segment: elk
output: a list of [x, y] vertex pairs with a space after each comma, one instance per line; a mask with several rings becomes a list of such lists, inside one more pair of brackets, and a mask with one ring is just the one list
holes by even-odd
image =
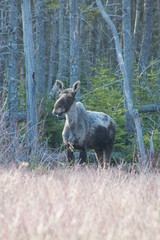
[[116, 125], [114, 121], [111, 117], [106, 114], [102, 112], [89, 111], [85, 109], [84, 105], [80, 102], [76, 102], [76, 95], [78, 90], [80, 86], [80, 81], [75, 82], [71, 88], [64, 89], [64, 86], [62, 82], [56, 79], [56, 86], [59, 91], [59, 98], [55, 103], [54, 108], [52, 112], [55, 115], [60, 116], [64, 114], [66, 118], [65, 125], [63, 130], [62, 135], [63, 140], [66, 151], [67, 158], [69, 163], [74, 163], [74, 155], [73, 151], [75, 147], [79, 152], [79, 164], [85, 164], [87, 156], [87, 149], [93, 149], [95, 153], [98, 164], [103, 168], [110, 164], [110, 160], [114, 142], [116, 129]]

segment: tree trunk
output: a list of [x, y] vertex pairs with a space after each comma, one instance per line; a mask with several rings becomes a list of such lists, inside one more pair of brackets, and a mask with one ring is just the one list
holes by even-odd
[[69, 13], [70, 15], [69, 8], [69, 0], [67, 0], [66, 3], [65, 7], [64, 24], [64, 55], [63, 59], [64, 65], [63, 63], [64, 80], [68, 82], [69, 84], [70, 78], [70, 21], [69, 16], [70, 18]]
[[57, 79], [62, 80], [62, 81], [65, 80], [64, 75], [63, 69], [64, 67], [64, 9], [65, 1], [63, 0], [59, 0], [59, 59], [58, 66]]
[[[79, 27], [79, 37], [80, 45], [81, 47], [79, 51], [80, 51], [80, 69], [84, 68], [83, 67], [84, 61], [84, 55], [83, 57], [84, 53], [85, 39], [85, 29], [84, 16], [85, 18], [83, 11], [80, 11], [79, 22], [80, 20]], [[86, 6], [85, 1], [86, 0], [81, 0], [80, 9], [82, 9]]]
[[8, 66], [8, 56], [10, 53], [9, 54], [8, 43], [8, 28], [9, 24], [8, 13], [9, 7], [7, 1], [1, 0], [0, 3], [0, 105], [2, 108], [3, 103], [5, 100], [4, 98], [3, 100], [3, 95], [6, 72], [6, 66]]
[[45, 46], [45, 30], [44, 23], [45, 17], [44, 13], [45, 9], [44, 0], [36, 0], [35, 8], [36, 10], [36, 69], [37, 75], [36, 73], [37, 87], [37, 91], [38, 97], [40, 100], [45, 93], [46, 95], [46, 65]]
[[72, 0], [68, 1], [70, 2], [70, 85], [72, 86], [75, 82], [79, 80], [80, 76], [79, 52], [79, 18], [78, 9], [79, 1], [77, 0]]
[[37, 132], [37, 120], [36, 99], [36, 88], [35, 73], [35, 69], [34, 48], [33, 42], [32, 23], [31, 4], [30, 0], [23, 0], [22, 5], [22, 10], [23, 30], [24, 51], [25, 56], [26, 70], [26, 85], [27, 105], [27, 127], [28, 127], [27, 131], [27, 135], [28, 145], [31, 155], [31, 162], [36, 154], [37, 144], [37, 137], [38, 139]]
[[[159, 56], [157, 56], [160, 60], [160, 28], [159, 26], [158, 33], [158, 54], [157, 55]], [[158, 14], [158, 21], [160, 24], [160, 0], [157, 0], [157, 4], [158, 12], [157, 10]], [[159, 79], [158, 84], [159, 82], [159, 89], [160, 87], [160, 63], [159, 61], [158, 67], [157, 71], [158, 69], [157, 78]], [[160, 93], [159, 94], [160, 96]]]
[[136, 51], [137, 53], [138, 38], [139, 28], [140, 22], [141, 6], [141, 0], [137, 0], [136, 3], [136, 12], [135, 21], [134, 28], [133, 43], [133, 55], [135, 61], [137, 57]]
[[[129, 90], [132, 97], [133, 95], [133, 86], [132, 88], [133, 82], [133, 55], [132, 40], [131, 21], [131, 0], [123, 0], [123, 36], [124, 62], [126, 72], [128, 77], [129, 85]], [[126, 112], [126, 129], [128, 134], [133, 133], [134, 129], [134, 124], [133, 115], [132, 115], [128, 112]], [[127, 101], [125, 101], [126, 108], [128, 108], [127, 105]]]
[[153, 0], [144, 0], [144, 27], [142, 41], [140, 54], [139, 65], [139, 74], [140, 74], [145, 71], [149, 63], [150, 53], [151, 53], [152, 39], [152, 34], [153, 16]]
[[102, 19], [98, 19], [100, 18], [96, 19], [97, 24], [96, 29], [97, 29], [96, 40], [96, 46], [95, 61], [96, 65], [95, 67], [99, 66], [98, 65], [98, 63], [99, 59], [103, 56], [102, 52], [103, 54], [103, 51], [101, 47], [103, 36], [103, 24]]
[[124, 83], [124, 91], [128, 109], [129, 113], [133, 116], [136, 129], [138, 146], [139, 146], [140, 160], [140, 161], [143, 166], [147, 166], [148, 162], [148, 158], [146, 154], [143, 139], [142, 134], [142, 130], [138, 115], [138, 111], [134, 109], [133, 108], [133, 104], [132, 95], [130, 91], [129, 81], [123, 58], [122, 54], [122, 50], [120, 44], [118, 33], [115, 27], [115, 26], [109, 16], [104, 9], [102, 4], [100, 0], [96, 0], [97, 5], [103, 17], [109, 26], [112, 32], [114, 39], [116, 48], [116, 52], [118, 61], [122, 75], [123, 75]]
[[57, 60], [58, 56], [57, 58], [58, 52], [57, 50], [58, 46], [58, 11], [56, 10], [53, 17], [53, 25], [52, 42], [51, 51], [49, 67], [49, 72], [48, 89], [48, 93], [50, 93], [53, 83], [56, 79], [56, 75], [57, 63], [58, 61]]
[[17, 85], [18, 81], [17, 76], [17, 59], [18, 55], [17, 42], [17, 31], [18, 25], [17, 21], [18, 17], [18, 4], [17, 0], [11, 0], [10, 3], [10, 7], [9, 26], [9, 57], [8, 76], [8, 101], [9, 117], [9, 121], [10, 131], [12, 135], [16, 133], [15, 132], [17, 129], [17, 121], [18, 115], [17, 117], [18, 111], [18, 89]]
[[148, 167], [148, 157], [145, 151], [145, 149], [143, 139], [142, 129], [140, 120], [138, 110], [136, 109], [133, 110], [134, 117], [134, 121], [136, 130], [136, 134], [138, 147], [138, 151], [140, 155], [138, 159], [140, 163], [143, 167]]

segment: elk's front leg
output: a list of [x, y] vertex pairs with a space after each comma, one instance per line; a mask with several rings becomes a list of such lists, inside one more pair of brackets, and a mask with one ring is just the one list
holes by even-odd
[[87, 150], [84, 148], [83, 148], [78, 151], [80, 151], [79, 156], [79, 163], [82, 164], [86, 163], [87, 157]]
[[74, 164], [74, 162], [75, 160], [72, 146], [69, 142], [70, 130], [69, 126], [65, 125], [64, 129], [62, 133], [62, 136], [65, 149], [67, 161], [69, 164], [70, 165]]
[[69, 165], [73, 165], [75, 161], [75, 159], [74, 155], [73, 150], [70, 145], [71, 144], [67, 144], [66, 146], [65, 144], [65, 149], [66, 153], [67, 161]]

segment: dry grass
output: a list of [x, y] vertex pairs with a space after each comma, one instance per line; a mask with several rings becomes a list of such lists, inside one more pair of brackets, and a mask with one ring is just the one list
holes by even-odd
[[12, 169], [8, 170], [4, 169], [0, 169], [0, 239], [3, 240], [62, 240], [96, 240], [111, 239], [116, 240], [149, 239], [153, 240], [160, 239], [160, 173], [149, 173], [136, 175], [124, 173], [120, 170], [112, 169], [106, 171], [91, 169], [77, 169], [57, 169], [47, 173], [41, 174], [36, 172]]

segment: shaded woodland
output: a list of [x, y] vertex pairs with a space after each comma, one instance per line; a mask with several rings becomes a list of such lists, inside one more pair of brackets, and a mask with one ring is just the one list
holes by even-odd
[[55, 83], [56, 79], [62, 80], [65, 86], [72, 86], [77, 80], [81, 80], [81, 90], [78, 97], [88, 110], [102, 111], [110, 115], [116, 121], [117, 129], [113, 158], [118, 162], [122, 160], [132, 163], [139, 161], [142, 165], [147, 166], [160, 158], [160, 35], [160, 0], [122, 0], [95, 1], [85, 0], [21, 0], [1, 0], [0, 5], [0, 123], [0, 132], [1, 136], [0, 147], [1, 162], [7, 162], [13, 160], [35, 162], [38, 158], [45, 159], [46, 155], [55, 151], [60, 151], [62, 144], [61, 134], [64, 123], [64, 119], [58, 119], [51, 114], [57, 94]]

